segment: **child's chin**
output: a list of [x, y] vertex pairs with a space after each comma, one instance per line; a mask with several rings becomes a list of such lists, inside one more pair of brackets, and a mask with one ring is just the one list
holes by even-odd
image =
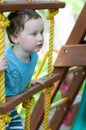
[[39, 49], [35, 49], [34, 52], [39, 52], [41, 48], [37, 48]]

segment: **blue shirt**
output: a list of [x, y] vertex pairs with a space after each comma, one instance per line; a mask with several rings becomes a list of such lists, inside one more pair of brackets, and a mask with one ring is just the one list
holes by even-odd
[[20, 93], [27, 87], [28, 83], [30, 83], [32, 76], [34, 72], [35, 67], [37, 62], [38, 56], [36, 52], [32, 52], [30, 55], [30, 62], [27, 63], [22, 61], [16, 56], [12, 50], [12, 47], [14, 46], [7, 48], [5, 51], [5, 55], [7, 59], [8, 68], [5, 71], [5, 82], [6, 92], [6, 96], [11, 96], [16, 95]]

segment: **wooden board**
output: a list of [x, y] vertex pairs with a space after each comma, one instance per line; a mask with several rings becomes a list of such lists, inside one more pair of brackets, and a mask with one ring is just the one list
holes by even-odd
[[60, 78], [60, 74], [59, 73], [57, 74], [53, 74], [51, 77], [45, 76], [40, 79], [44, 82], [44, 85], [43, 86], [38, 84], [33, 86], [34, 87], [32, 87], [28, 89], [28, 88], [22, 93], [12, 97], [7, 98], [7, 99], [6, 103], [0, 103], [0, 113], [6, 113], [17, 105], [22, 102], [26, 99], [30, 98], [31, 97], [38, 92], [49, 86], [58, 79]]
[[37, 10], [42, 9], [55, 9], [64, 8], [65, 7], [65, 3], [63, 2], [55, 1], [57, 2], [52, 2], [48, 1], [40, 2], [41, 1], [37, 2], [38, 1], [34, 2], [12, 2], [4, 3], [0, 3], [0, 12], [14, 11], [18, 10], [27, 9], [39, 9]]
[[80, 88], [85, 78], [86, 74], [86, 73], [85, 69], [82, 69], [80, 70], [76, 72], [75, 71], [73, 82], [72, 81], [71, 85], [68, 90], [66, 94], [65, 93], [65, 97], [69, 97], [69, 102], [62, 104], [59, 106], [57, 108], [56, 112], [54, 114], [54, 116], [53, 116], [51, 121], [49, 127], [50, 128], [53, 130], [58, 130], [62, 122], [68, 111], [69, 110], [72, 103]]
[[64, 67], [79, 66], [86, 66], [86, 45], [85, 44], [81, 45], [82, 44], [78, 45], [66, 45], [62, 47], [59, 54], [55, 63], [55, 66], [60, 67]]

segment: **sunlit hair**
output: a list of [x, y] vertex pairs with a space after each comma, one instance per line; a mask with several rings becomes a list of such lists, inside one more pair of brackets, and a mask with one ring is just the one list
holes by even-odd
[[26, 9], [24, 10], [16, 11], [9, 14], [8, 17], [8, 18], [10, 22], [10, 26], [6, 28], [6, 29], [8, 36], [9, 40], [12, 42], [10, 38], [10, 34], [15, 35], [13, 36], [17, 36], [24, 28], [25, 23], [29, 20], [32, 19], [37, 19], [42, 17], [35, 11], [30, 9]]

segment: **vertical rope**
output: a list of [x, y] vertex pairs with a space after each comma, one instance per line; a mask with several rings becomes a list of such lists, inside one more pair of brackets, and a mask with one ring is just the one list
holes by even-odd
[[26, 100], [25, 100], [23, 104], [23, 107], [26, 108], [26, 112], [25, 125], [25, 130], [30, 130], [30, 121], [31, 113], [30, 115], [32, 106], [34, 103], [34, 97], [31, 98]]
[[[1, 13], [0, 14], [0, 56], [3, 56], [4, 54], [4, 28], [6, 28], [9, 24], [9, 22], [7, 18]], [[5, 83], [4, 72], [0, 72], [0, 103], [5, 103], [6, 99], [5, 92]], [[2, 117], [6, 117], [2, 115], [4, 114], [1, 115], [0, 113], [0, 130], [5, 130], [5, 122], [8, 120], [4, 120], [6, 119]], [[0, 2], [2, 2], [1, 0]]]
[[[4, 54], [4, 27], [3, 22], [5, 19], [3, 15], [1, 13], [0, 16], [0, 56], [3, 56]], [[5, 86], [4, 88], [5, 84], [4, 79], [5, 81], [4, 76], [4, 72], [0, 72], [0, 103], [4, 103], [6, 101], [5, 96]]]
[[[51, 9], [53, 10], [49, 10], [49, 12], [47, 18], [48, 19], [50, 20], [50, 34], [49, 43], [49, 47], [48, 62], [48, 75], [51, 76], [52, 72], [52, 61], [53, 57], [52, 59], [53, 50], [53, 46], [54, 32], [54, 17], [57, 13], [59, 11], [55, 10]], [[50, 108], [51, 100], [51, 92], [53, 88], [53, 86], [48, 87], [50, 88], [45, 89], [45, 91], [44, 91], [46, 95], [45, 105], [44, 118], [43, 126], [43, 130], [48, 130], [46, 129], [50, 130], [52, 129], [48, 129], [48, 120]]]
[[40, 64], [40, 65], [37, 70], [34, 76], [34, 79], [37, 79], [43, 67], [48, 56], [49, 51], [48, 53], [47, 51], [43, 58]]

